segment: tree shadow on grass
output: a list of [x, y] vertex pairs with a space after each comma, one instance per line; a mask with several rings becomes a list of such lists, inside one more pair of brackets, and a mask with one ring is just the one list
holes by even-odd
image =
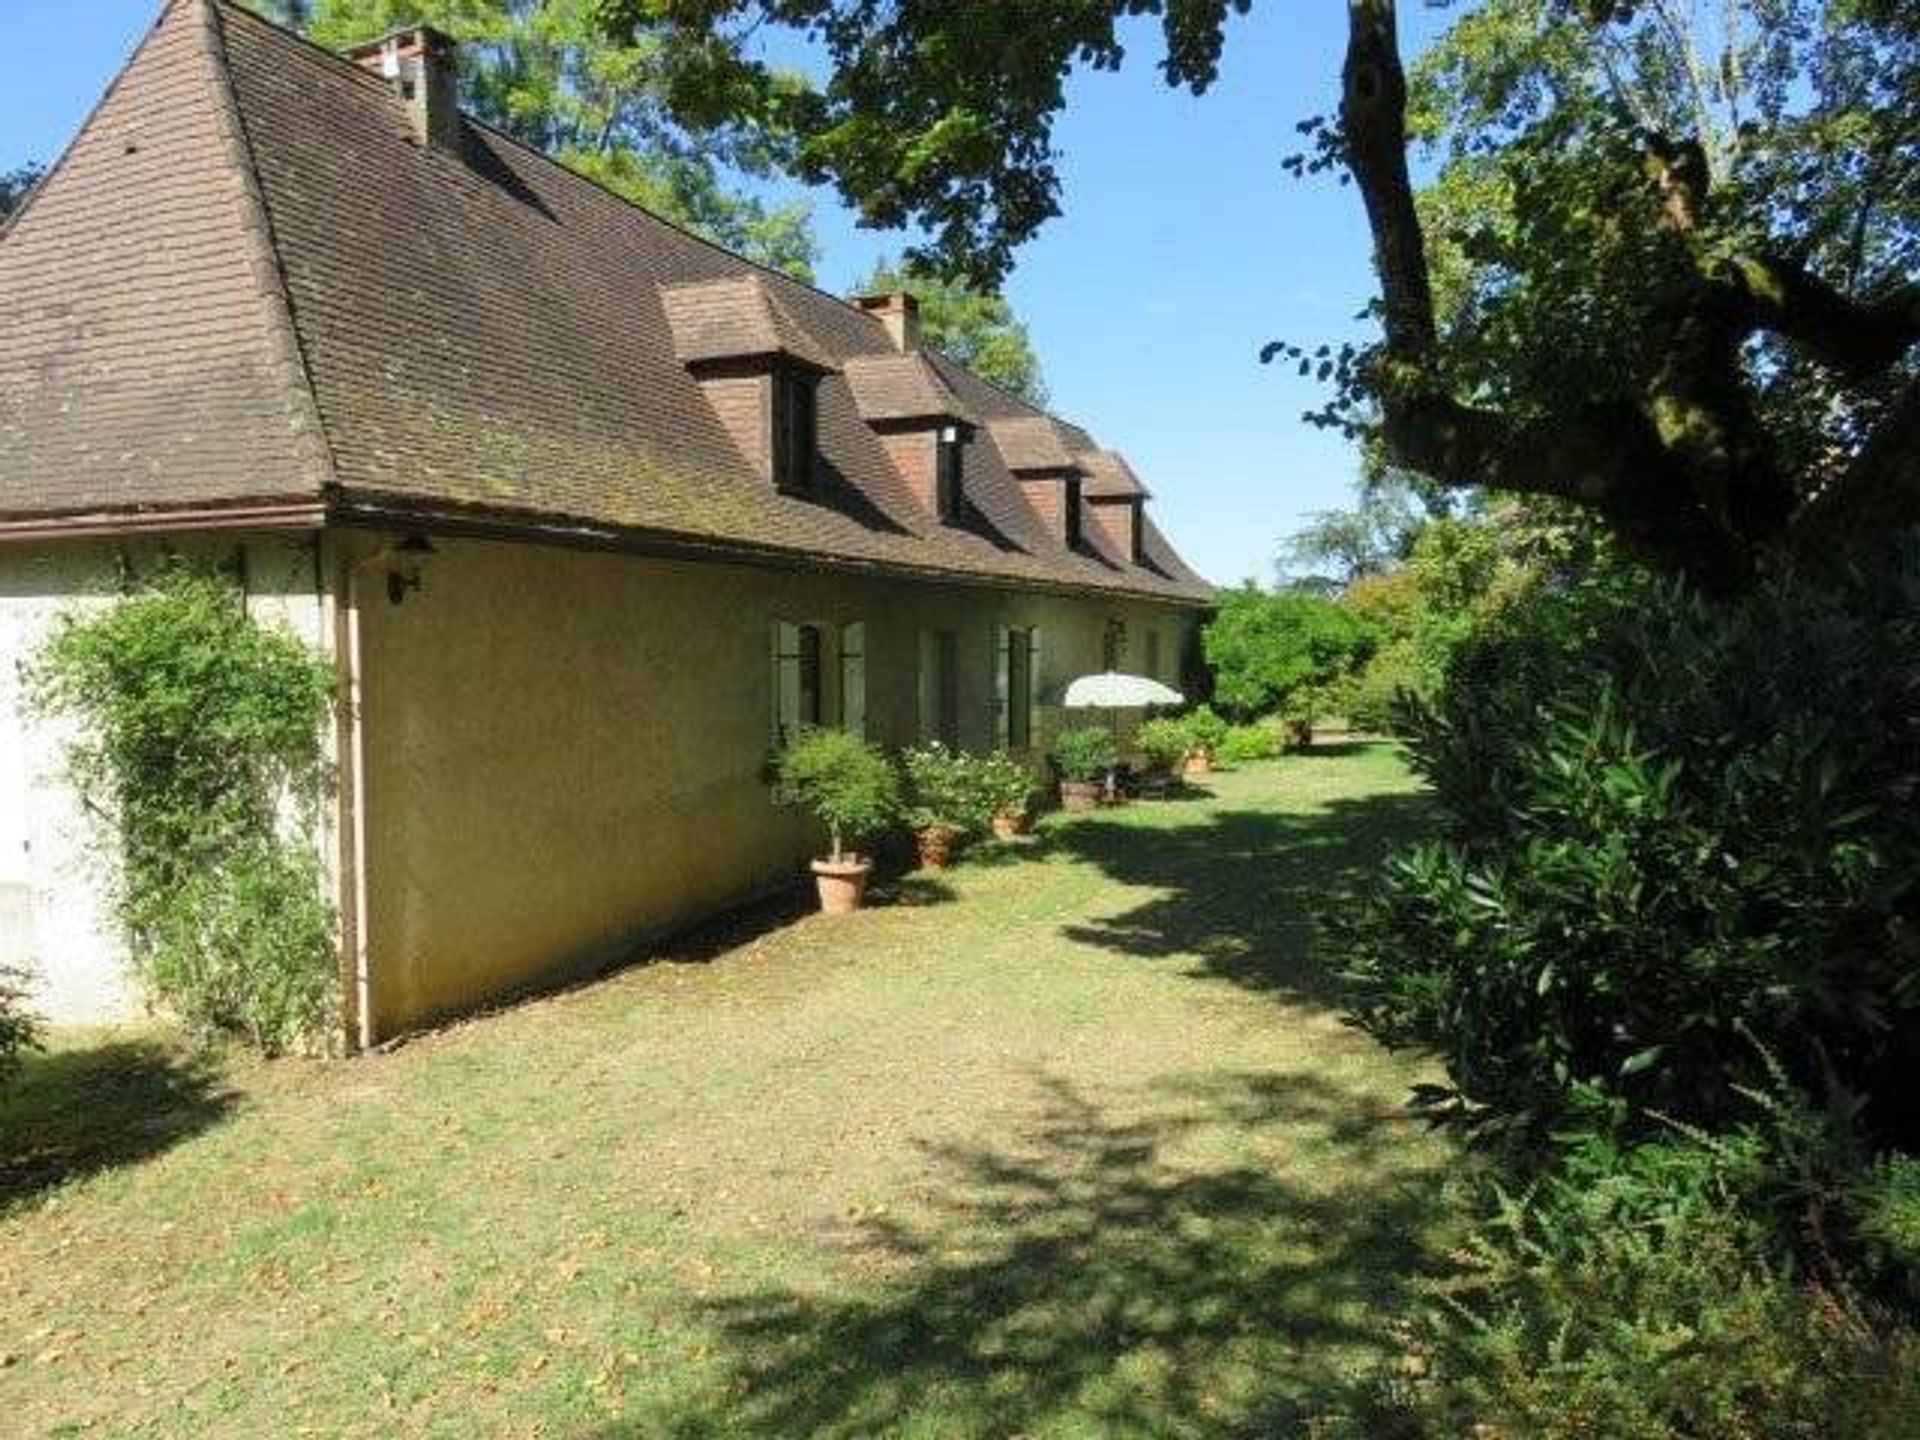
[[1408, 1144], [1407, 1119], [1381, 1102], [1308, 1073], [1216, 1076], [1159, 1091], [1147, 1115], [1115, 1116], [1065, 1082], [1043, 1078], [1041, 1111], [1005, 1144], [932, 1147], [941, 1204], [928, 1218], [868, 1220], [849, 1237], [862, 1287], [851, 1294], [775, 1288], [711, 1302], [726, 1374], [725, 1397], [698, 1411], [632, 1421], [608, 1435], [836, 1437], [885, 1435], [1004, 1436], [1050, 1432], [1108, 1435], [1295, 1435], [1337, 1418], [1369, 1435], [1388, 1433], [1373, 1411], [1371, 1375], [1400, 1352], [1393, 1328], [1441, 1201], [1438, 1161], [1430, 1148]]
[[1311, 814], [1234, 810], [1209, 812], [1184, 823], [1153, 825], [1097, 820], [1060, 827], [1050, 835], [1051, 847], [1094, 864], [1115, 881], [1165, 892], [1117, 914], [1066, 928], [1065, 934], [1078, 941], [1142, 958], [1197, 957], [1197, 971], [1284, 998], [1323, 1004], [1338, 1003], [1337, 985], [1314, 957], [1314, 914], [1391, 851], [1428, 828], [1431, 812], [1427, 797], [1410, 793], [1335, 800]]
[[213, 1053], [189, 1050], [154, 1039], [135, 1039], [27, 1056], [16, 1078], [0, 1091], [0, 1217], [21, 1207], [48, 1190], [87, 1175], [145, 1160], [218, 1123], [234, 1104], [237, 1094], [224, 1084], [220, 1063]]

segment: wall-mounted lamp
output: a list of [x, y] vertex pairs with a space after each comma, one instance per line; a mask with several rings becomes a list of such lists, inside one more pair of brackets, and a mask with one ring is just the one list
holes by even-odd
[[419, 591], [421, 584], [421, 562], [425, 557], [436, 553], [431, 541], [422, 534], [413, 533], [406, 536], [392, 551], [392, 558], [396, 563], [389, 569], [386, 579], [387, 594], [391, 604], [398, 605], [402, 603], [408, 590]]

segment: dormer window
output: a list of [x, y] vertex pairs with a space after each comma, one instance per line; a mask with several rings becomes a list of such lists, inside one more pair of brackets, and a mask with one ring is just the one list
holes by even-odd
[[1083, 527], [1081, 482], [1076, 479], [1069, 479], [1064, 483], [1063, 512], [1065, 545], [1070, 549], [1079, 549], [1082, 543]]
[[812, 490], [817, 446], [817, 375], [792, 369], [783, 369], [774, 374], [772, 391], [773, 479], [779, 491], [804, 494]]
[[963, 441], [961, 429], [956, 425], [946, 425], [938, 431], [936, 455], [936, 497], [938, 518], [944, 523], [955, 524], [962, 518], [963, 471]]

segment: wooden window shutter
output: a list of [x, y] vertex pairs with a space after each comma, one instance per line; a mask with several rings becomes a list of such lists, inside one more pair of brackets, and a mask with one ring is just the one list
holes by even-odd
[[917, 738], [923, 741], [931, 738], [935, 735], [937, 720], [935, 709], [935, 671], [937, 662], [933, 632], [923, 628], [918, 635], [917, 694]]
[[800, 649], [799, 626], [785, 621], [774, 621], [771, 627], [771, 737], [776, 746], [785, 743], [799, 729], [801, 704]]
[[1027, 699], [1028, 709], [1027, 746], [1037, 749], [1040, 745], [1041, 694], [1042, 690], [1041, 628], [1035, 625], [1027, 630]]
[[993, 704], [996, 748], [1005, 749], [1012, 744], [1011, 675], [1013, 664], [1012, 652], [1015, 632], [1008, 626], [996, 625], [993, 632], [995, 653]]
[[842, 729], [863, 739], [866, 732], [866, 667], [864, 622], [852, 622], [840, 627], [840, 690]]

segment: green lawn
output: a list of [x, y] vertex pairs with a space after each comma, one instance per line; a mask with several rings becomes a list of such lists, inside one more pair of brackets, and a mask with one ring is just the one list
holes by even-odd
[[1362, 1366], [1387, 1353], [1421, 1239], [1437, 1221], [1447, 1151], [1400, 1114], [1415, 1069], [1340, 1024], [1312, 955], [1307, 906], [1420, 822], [1413, 782], [1386, 747], [1349, 744], [1212, 778], [1210, 795], [1048, 825], [1033, 845], [984, 852], [943, 876], [911, 876], [847, 921], [767, 911], [676, 946], [604, 982], [458, 1026], [385, 1055], [332, 1064], [197, 1061], [155, 1033], [64, 1037], [0, 1102], [0, 1424], [9, 1433], [726, 1435], [1085, 1436], [1285, 1433], [1342, 1399]]

